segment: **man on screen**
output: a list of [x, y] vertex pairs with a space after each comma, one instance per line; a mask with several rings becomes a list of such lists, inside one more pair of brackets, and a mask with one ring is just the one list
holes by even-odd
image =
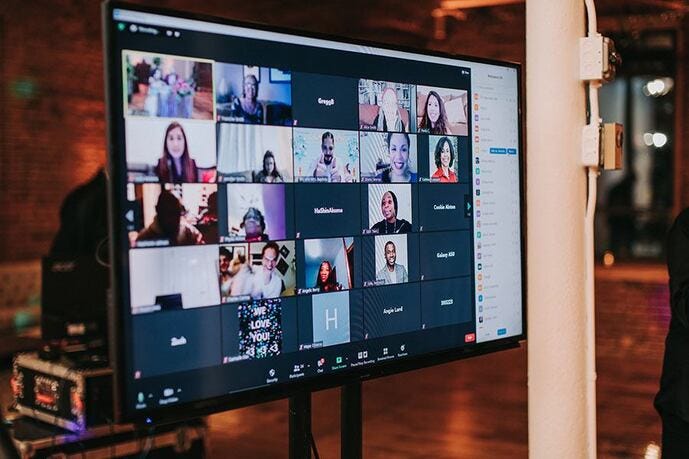
[[279, 247], [277, 243], [270, 241], [262, 248], [262, 267], [254, 273], [251, 296], [253, 299], [274, 298], [279, 297], [285, 289], [285, 285], [275, 269], [277, 264], [279, 252]]
[[376, 278], [377, 281], [383, 281], [385, 285], [408, 282], [408, 274], [405, 267], [396, 263], [396, 245], [391, 241], [387, 241], [384, 248], [385, 266], [377, 273]]
[[326, 177], [328, 182], [342, 182], [342, 177], [338, 167], [337, 160], [334, 154], [334, 144], [335, 146], [334, 135], [328, 131], [322, 135], [321, 148], [321, 154], [314, 170], [313, 175], [315, 178]]

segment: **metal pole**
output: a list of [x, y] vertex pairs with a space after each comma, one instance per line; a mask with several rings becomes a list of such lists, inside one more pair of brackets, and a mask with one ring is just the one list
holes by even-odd
[[341, 457], [351, 459], [361, 459], [363, 455], [362, 418], [362, 383], [359, 381], [346, 384], [341, 387]]
[[311, 444], [310, 440], [311, 432], [311, 392], [302, 392], [289, 398], [289, 459], [311, 459]]
[[526, 45], [527, 142], [528, 302], [528, 368], [529, 458], [584, 458], [588, 456], [587, 427], [586, 339], [584, 220], [586, 205], [586, 175], [581, 163], [581, 130], [586, 122], [585, 89], [579, 78], [579, 38], [585, 35], [584, 4], [582, 0], [526, 0]]

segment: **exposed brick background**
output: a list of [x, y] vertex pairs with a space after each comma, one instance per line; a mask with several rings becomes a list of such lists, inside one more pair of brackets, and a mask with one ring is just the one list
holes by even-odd
[[[77, 185], [89, 179], [105, 161], [105, 125], [104, 118], [100, 3], [92, 0], [33, 1], [7, 0], [0, 5], [0, 62], [2, 114], [0, 124], [0, 261], [13, 261], [38, 258], [46, 253], [59, 223], [59, 207], [66, 194]], [[258, 21], [281, 26], [422, 48], [431, 48], [522, 61], [524, 57], [523, 6], [508, 7], [497, 21], [485, 12], [476, 12], [470, 22], [448, 21], [448, 39], [441, 42], [433, 40], [433, 21], [429, 12], [439, 4], [433, 0], [423, 0], [411, 2], [358, 0], [325, 2], [281, 1], [272, 0], [251, 2], [214, 0], [202, 2], [171, 0], [144, 2], [149, 5], [222, 16], [234, 19]], [[488, 42], [466, 40], [472, 36], [480, 36]], [[507, 30], [504, 26], [504, 20], [513, 24]]]

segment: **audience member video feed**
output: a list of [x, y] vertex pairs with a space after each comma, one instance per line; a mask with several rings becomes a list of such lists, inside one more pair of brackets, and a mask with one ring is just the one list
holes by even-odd
[[152, 118], [140, 118], [128, 117], [126, 121], [126, 150], [128, 177], [129, 182], [193, 183], [198, 182], [215, 182], [216, 164], [215, 125], [211, 123], [186, 120], [176, 120]]
[[361, 160], [361, 181], [371, 183], [404, 183], [417, 182], [417, 155], [416, 136], [405, 133], [396, 133], [360, 132]]
[[286, 127], [218, 123], [218, 182], [256, 183], [280, 183], [293, 182], [292, 128]]
[[241, 303], [238, 307], [239, 327], [239, 354], [248, 356], [253, 359], [265, 358], [280, 355], [282, 351], [282, 303], [280, 299], [265, 299]]
[[123, 54], [124, 68], [124, 86], [127, 92], [125, 103], [125, 114], [132, 116], [195, 119], [200, 120], [214, 120], [214, 114], [212, 61], [206, 60], [124, 50]]
[[354, 271], [354, 239], [351, 237], [338, 238], [304, 240], [304, 259], [303, 263], [304, 269], [300, 271], [301, 278], [298, 293], [302, 294], [331, 292], [351, 289], [354, 285], [353, 275]]
[[218, 247], [213, 245], [142, 249], [130, 250], [129, 255], [131, 305], [133, 314], [168, 310], [183, 309], [217, 305], [220, 304], [218, 284]]
[[320, 129], [295, 128], [293, 133], [294, 165], [295, 181], [301, 182], [326, 183], [359, 182], [359, 146], [358, 131], [347, 131]]
[[291, 73], [287, 71], [273, 68], [223, 63], [215, 63], [216, 100], [217, 120], [224, 122], [292, 126], [292, 118]]
[[388, 285], [409, 282], [408, 266], [409, 266], [407, 247], [407, 235], [401, 234], [395, 234], [375, 237], [375, 280], [373, 285]]
[[363, 230], [364, 234], [391, 234], [408, 233], [412, 231], [412, 200], [411, 185], [397, 184], [376, 184], [367, 186], [368, 196], [368, 227]]
[[281, 184], [230, 184], [226, 185], [228, 234], [221, 236], [221, 242], [233, 242], [237, 241], [258, 242], [272, 240], [281, 240], [287, 238], [287, 230], [285, 192], [285, 186]]
[[429, 145], [429, 154], [428, 161], [430, 174], [429, 181], [432, 183], [457, 183], [459, 174], [458, 172], [460, 159], [457, 137], [451, 136], [441, 136], [431, 135], [427, 137]]
[[467, 91], [463, 90], [422, 86], [418, 85], [416, 89], [417, 119], [418, 132], [442, 135], [459, 135], [466, 136], [468, 132], [467, 111]]
[[296, 254], [294, 241], [272, 241], [268, 242], [242, 243], [219, 246], [219, 279], [221, 302], [244, 301], [250, 299], [262, 299], [296, 295]]
[[293, 110], [295, 127], [326, 127], [334, 129], [358, 130], [358, 108], [356, 97], [358, 79], [327, 75], [293, 72], [292, 77]]
[[134, 206], [139, 208], [134, 215], [143, 217], [135, 221], [129, 234], [131, 247], [151, 247], [185, 245], [210, 244], [219, 242], [218, 229], [218, 207], [217, 184], [141, 184], [134, 187]]
[[415, 85], [382, 81], [361, 79], [358, 85], [359, 115], [359, 129], [387, 132], [414, 132], [416, 127], [414, 120], [416, 118]]

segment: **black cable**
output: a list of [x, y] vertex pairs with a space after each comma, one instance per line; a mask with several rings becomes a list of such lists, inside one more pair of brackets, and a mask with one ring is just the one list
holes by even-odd
[[311, 443], [311, 447], [315, 457], [315, 459], [320, 459], [320, 457], [317, 448], [314, 436], [312, 431], [309, 432]]

